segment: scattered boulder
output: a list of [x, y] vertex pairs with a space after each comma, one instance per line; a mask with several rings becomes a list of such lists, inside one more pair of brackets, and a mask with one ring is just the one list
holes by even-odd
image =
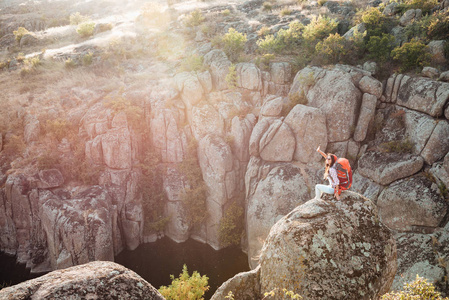
[[261, 252], [260, 259], [260, 276], [261, 294], [275, 289], [292, 291], [307, 299], [322, 299], [327, 295], [331, 295], [336, 299], [376, 299], [389, 290], [394, 278], [397, 267], [396, 256], [396, 245], [390, 230], [379, 221], [376, 207], [370, 200], [352, 192], [345, 192], [342, 196], [340, 201], [333, 200], [332, 196], [325, 196], [323, 200], [311, 200], [297, 207], [273, 226]]
[[447, 212], [447, 205], [436, 184], [422, 174], [419, 174], [412, 177], [393, 182], [390, 186], [383, 190], [378, 199], [379, 214], [383, 223], [393, 230], [405, 232], [416, 231], [420, 232], [424, 228], [431, 229], [439, 226]]
[[353, 83], [350, 74], [334, 69], [336, 70], [325, 70], [325, 75], [321, 78], [316, 78], [314, 83], [310, 88], [306, 95], [310, 106], [318, 108], [325, 114], [328, 128], [328, 138], [329, 142], [334, 142], [347, 140], [351, 137], [354, 126], [355, 127], [357, 107], [360, 106], [362, 95], [359, 89]]
[[94, 299], [156, 299], [163, 300], [164, 298], [154, 287], [134, 272], [118, 264], [112, 262], [98, 261], [94, 261], [86, 264], [52, 272], [32, 280], [26, 281], [20, 284], [5, 288], [0, 291], [0, 298], [5, 299]]
[[428, 164], [430, 165], [442, 158], [449, 152], [449, 122], [445, 120], [439, 120], [429, 139], [426, 144], [426, 145], [421, 153], [421, 155]]
[[237, 86], [245, 89], [252, 90], [260, 90], [262, 87], [262, 78], [261, 71], [257, 68], [255, 64], [251, 63], [240, 63], [236, 65], [237, 81]]
[[35, 34], [31, 33], [27, 33], [22, 36], [20, 40], [20, 47], [33, 46], [37, 44], [38, 40], [38, 39]]
[[422, 16], [422, 12], [421, 9], [410, 9], [406, 11], [400, 19], [399, 21], [400, 25], [405, 27], [406, 26], [410, 25], [415, 22], [420, 20]]
[[282, 161], [287, 162], [292, 160], [295, 149], [296, 142], [294, 134], [288, 125], [280, 120], [275, 120], [268, 128], [266, 132], [261, 136], [259, 143], [259, 149], [260, 157], [266, 161]]
[[376, 111], [377, 97], [371, 94], [365, 93], [362, 98], [362, 103], [358, 120], [357, 125], [355, 128], [354, 136], [354, 140], [360, 142], [365, 140], [369, 125], [373, 119]]
[[227, 88], [227, 84], [225, 79], [227, 74], [229, 73], [229, 68], [232, 64], [229, 60], [226, 55], [222, 50], [214, 49], [206, 54], [204, 57], [204, 63], [210, 67], [210, 73], [211, 71], [213, 85], [216, 90], [223, 90]]
[[447, 63], [447, 60], [445, 56], [445, 46], [447, 42], [444, 40], [433, 40], [435, 41], [430, 41], [428, 44], [429, 51], [431, 55], [431, 59], [434, 64], [437, 65], [443, 65]]

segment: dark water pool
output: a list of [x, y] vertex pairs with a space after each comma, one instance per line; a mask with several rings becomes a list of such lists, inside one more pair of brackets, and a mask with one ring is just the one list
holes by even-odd
[[44, 274], [30, 274], [30, 269], [26, 269], [25, 264], [20, 264], [16, 263], [16, 257], [8, 255], [0, 251], [0, 289], [4, 287], [17, 284], [27, 280], [35, 278], [40, 276]]
[[247, 256], [238, 247], [231, 247], [217, 251], [208, 245], [193, 240], [189, 240], [183, 243], [176, 243], [167, 238], [163, 238], [154, 243], [142, 244], [136, 250], [130, 251], [122, 251], [116, 258], [116, 262], [134, 271], [155, 287], [158, 288], [162, 285], [168, 286], [171, 282], [170, 275], [174, 275], [176, 279], [182, 271], [183, 264], [186, 264], [190, 275], [193, 271], [197, 271], [202, 275], [209, 277], [209, 282], [210, 288], [204, 299], [209, 299], [221, 284], [238, 273], [249, 270]]
[[[163, 238], [154, 243], [143, 244], [133, 251], [122, 251], [115, 259], [116, 262], [134, 271], [155, 287], [158, 288], [162, 285], [168, 286], [171, 282], [170, 275], [178, 277], [182, 270], [183, 264], [186, 264], [190, 275], [193, 271], [197, 271], [202, 275], [208, 276], [210, 288], [204, 299], [209, 299], [221, 284], [238, 273], [249, 270], [246, 253], [245, 255], [238, 247], [231, 247], [217, 251], [208, 245], [193, 240], [189, 240], [183, 243], [176, 243], [167, 238]], [[14, 285], [30, 279], [35, 278], [44, 274], [30, 274], [30, 270], [26, 268], [24, 264], [17, 264], [15, 256], [9, 256], [0, 251], [0, 289], [5, 286]]]

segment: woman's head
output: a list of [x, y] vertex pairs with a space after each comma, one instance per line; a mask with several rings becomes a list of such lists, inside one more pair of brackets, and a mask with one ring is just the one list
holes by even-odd
[[328, 153], [326, 159], [326, 166], [332, 167], [334, 164], [336, 160], [336, 156], [334, 154]]

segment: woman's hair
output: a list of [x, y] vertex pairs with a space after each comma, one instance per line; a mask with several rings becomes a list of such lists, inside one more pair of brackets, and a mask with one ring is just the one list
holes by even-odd
[[[336, 160], [336, 156], [334, 154], [330, 153], [328, 153], [326, 159], [325, 166], [325, 170], [323, 179], [327, 179], [329, 172], [330, 166], [331, 168], [334, 164]], [[327, 161], [328, 158], [332, 159], [331, 160], [330, 165]]]

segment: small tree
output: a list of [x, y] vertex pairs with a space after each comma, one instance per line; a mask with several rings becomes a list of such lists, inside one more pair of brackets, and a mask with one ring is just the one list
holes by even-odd
[[225, 80], [227, 83], [229, 88], [231, 89], [235, 89], [237, 85], [238, 75], [237, 77], [236, 66], [233, 64], [232, 63], [230, 67], [229, 65], [229, 71], [225, 78]]
[[82, 23], [87, 22], [89, 19], [89, 17], [81, 15], [80, 12], [77, 12], [70, 15], [70, 24], [73, 25], [78, 25]]
[[183, 267], [182, 272], [176, 280], [173, 275], [170, 275], [172, 282], [168, 287], [162, 285], [159, 289], [159, 292], [168, 300], [202, 300], [205, 292], [209, 289], [208, 282], [209, 278], [205, 275], [201, 276], [196, 270], [193, 273], [191, 277], [188, 273], [187, 267], [184, 263]]
[[340, 61], [347, 52], [346, 39], [337, 33], [330, 35], [324, 40], [316, 45], [316, 49], [317, 55], [327, 59], [328, 62], [332, 63], [336, 63]]
[[19, 43], [22, 37], [25, 35], [30, 33], [27, 29], [23, 27], [19, 27], [16, 31], [13, 31], [13, 33], [17, 42]]
[[95, 24], [94, 22], [86, 22], [78, 25], [76, 32], [82, 37], [89, 37], [93, 35]]
[[389, 34], [382, 34], [382, 37], [376, 36], [371, 36], [367, 44], [367, 48], [369, 52], [369, 57], [378, 61], [381, 62], [387, 61], [390, 57], [391, 52], [393, 48], [393, 44], [395, 40], [395, 37]]
[[427, 50], [428, 46], [417, 40], [413, 39], [411, 42], [405, 43], [400, 47], [394, 49], [391, 54], [393, 58], [401, 63], [400, 71], [403, 72], [410, 70], [414, 68], [424, 66], [430, 59], [430, 55]]
[[233, 28], [229, 28], [228, 33], [227, 33], [222, 37], [223, 49], [223, 50], [231, 61], [236, 62], [241, 53], [244, 49], [245, 43], [247, 42], [247, 38], [246, 34], [243, 34], [239, 32]]

